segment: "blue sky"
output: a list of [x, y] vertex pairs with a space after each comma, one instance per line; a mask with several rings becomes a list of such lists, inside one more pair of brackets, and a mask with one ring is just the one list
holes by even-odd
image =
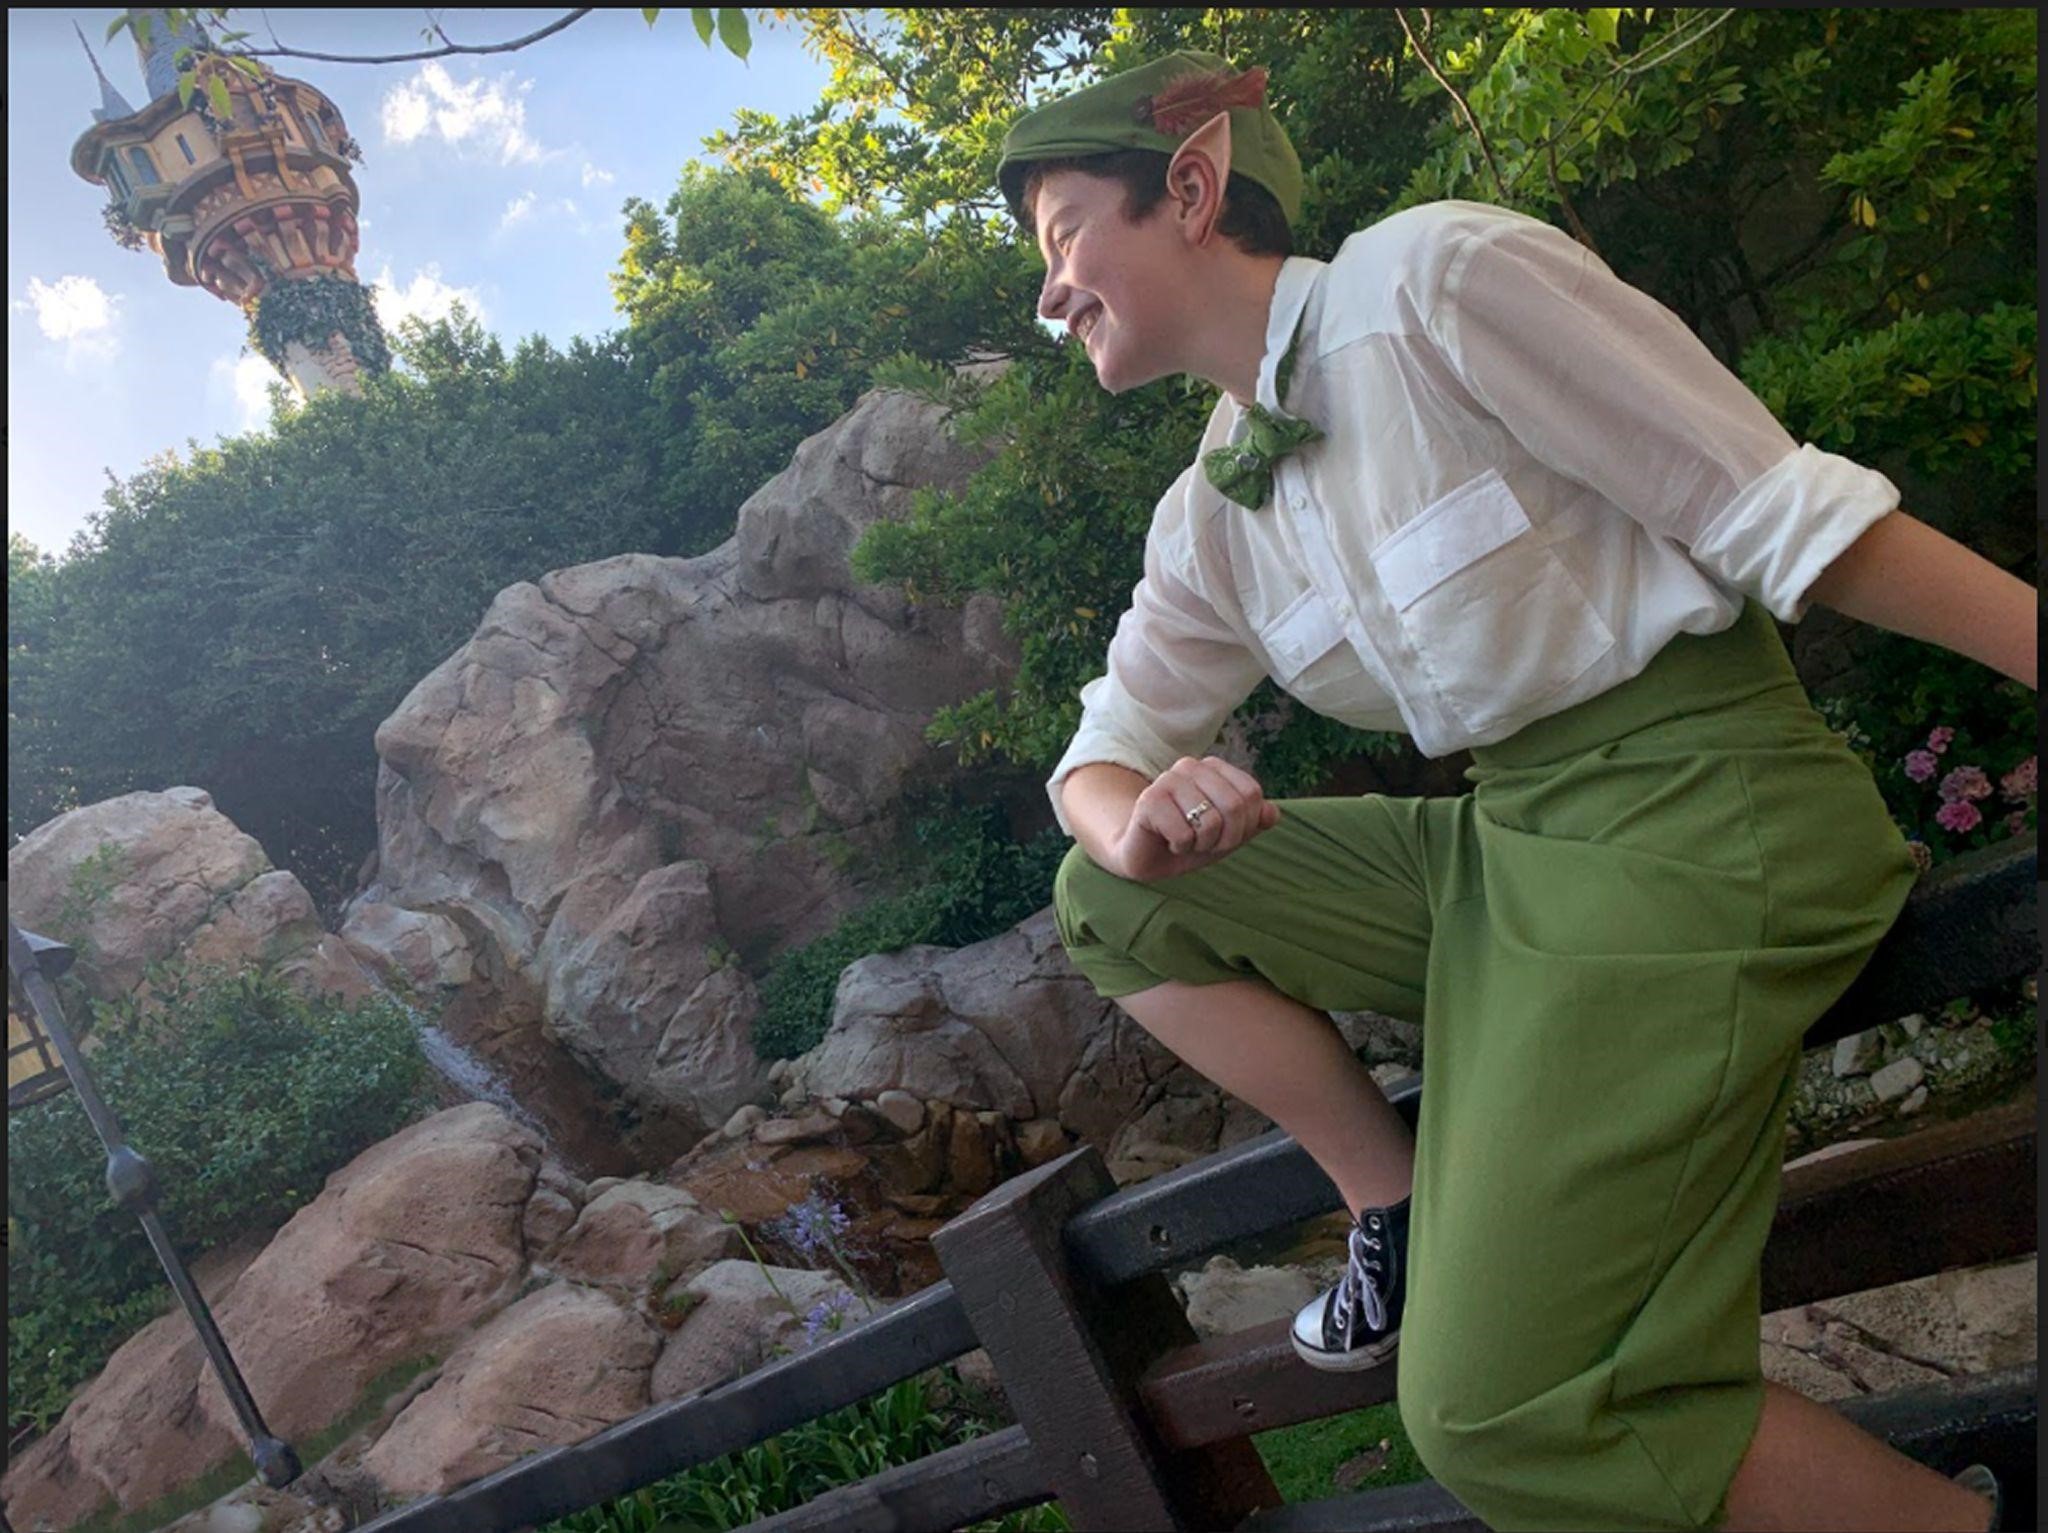
[[[374, 287], [387, 324], [403, 313], [439, 314], [458, 295], [508, 344], [537, 331], [556, 343], [617, 328], [607, 279], [623, 246], [621, 204], [631, 195], [662, 205], [686, 162], [743, 106], [785, 115], [815, 105], [830, 73], [786, 28], [756, 24], [749, 61], [700, 44], [684, 10], [667, 10], [651, 30], [633, 9], [599, 11], [554, 36], [512, 54], [380, 66], [275, 61], [334, 100], [362, 147], [359, 276]], [[269, 366], [244, 355], [240, 312], [197, 289], [173, 287], [154, 253], [121, 250], [101, 226], [105, 192], [71, 172], [68, 153], [98, 104], [98, 88], [71, 26], [78, 23], [116, 88], [138, 109], [145, 99], [138, 59], [126, 34], [101, 44], [115, 11], [11, 9], [8, 14], [8, 528], [60, 556], [100, 503], [108, 471], [126, 478], [156, 455], [264, 425]], [[395, 54], [420, 48], [421, 10], [270, 9], [231, 12], [230, 22], [261, 37], [263, 13], [284, 45], [318, 51]], [[437, 12], [457, 42], [497, 42], [525, 34], [553, 12], [479, 9]]]

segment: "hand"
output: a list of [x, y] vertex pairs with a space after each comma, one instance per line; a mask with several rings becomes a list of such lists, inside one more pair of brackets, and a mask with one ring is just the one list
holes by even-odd
[[[1280, 821], [1280, 806], [1265, 799], [1259, 783], [1250, 774], [1215, 756], [1201, 758], [1182, 757], [1142, 791], [1112, 852], [1119, 875], [1143, 883], [1182, 875], [1216, 862]], [[1211, 807], [1201, 815], [1199, 825], [1188, 823], [1187, 812], [1206, 802]]]

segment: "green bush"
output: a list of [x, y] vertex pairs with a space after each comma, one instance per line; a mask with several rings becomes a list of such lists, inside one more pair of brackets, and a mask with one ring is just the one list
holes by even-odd
[[859, 958], [924, 943], [956, 948], [994, 936], [1049, 903], [1054, 875], [1069, 843], [1054, 827], [1021, 844], [1008, 835], [1001, 808], [991, 805], [977, 809], [945, 808], [916, 819], [914, 833], [929, 871], [903, 894], [875, 902], [847, 918], [829, 934], [782, 956], [761, 983], [762, 1008], [753, 1032], [757, 1052], [765, 1059], [796, 1057], [818, 1043], [829, 1026], [840, 971]]
[[[746, 1449], [684, 1471], [626, 1496], [548, 1524], [541, 1533], [701, 1533], [734, 1528], [796, 1507], [815, 1496], [978, 1437], [996, 1423], [956, 1408], [941, 1406], [924, 1377], [905, 1379], [873, 1398], [809, 1422]], [[1030, 1509], [978, 1527], [1002, 1533], [1058, 1533], [1069, 1525], [1055, 1506]]]
[[[1820, 711], [1868, 765], [1893, 817], [1926, 867], [1939, 866], [1957, 855], [2038, 830], [2035, 692], [1966, 658], [1896, 634], [1874, 634], [1869, 639], [1856, 688], [1820, 702]], [[1969, 783], [1972, 767], [1982, 777]]]
[[[153, 1166], [164, 1227], [187, 1260], [253, 1231], [273, 1230], [319, 1193], [327, 1175], [425, 1109], [427, 1070], [407, 1014], [387, 998], [355, 1004], [303, 998], [270, 972], [164, 971], [152, 973], [149, 1008], [132, 999], [93, 1008], [88, 1066], [130, 1143]], [[27, 1422], [44, 1429], [60, 1415], [75, 1387], [95, 1374], [119, 1344], [173, 1302], [166, 1278], [135, 1215], [114, 1203], [104, 1184], [106, 1155], [74, 1091], [8, 1119], [8, 1345], [10, 1434]], [[67, 1000], [67, 1014], [82, 1017], [85, 1007]]]

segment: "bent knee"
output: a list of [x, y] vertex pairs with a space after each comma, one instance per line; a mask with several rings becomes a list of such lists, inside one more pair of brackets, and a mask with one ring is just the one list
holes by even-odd
[[1611, 1385], [1599, 1369], [1563, 1378], [1546, 1388], [1506, 1392], [1486, 1387], [1485, 1346], [1439, 1365], [1408, 1356], [1405, 1331], [1397, 1396], [1403, 1427], [1428, 1474], [1478, 1517], [1495, 1527], [1699, 1530], [1709, 1525], [1708, 1501], [1690, 1506], [1651, 1453], [1610, 1407]]
[[1069, 850], [1058, 867], [1053, 883], [1053, 905], [1061, 936], [1071, 947], [1088, 924], [1090, 917], [1099, 914], [1114, 888], [1129, 882], [1103, 870], [1077, 841]]

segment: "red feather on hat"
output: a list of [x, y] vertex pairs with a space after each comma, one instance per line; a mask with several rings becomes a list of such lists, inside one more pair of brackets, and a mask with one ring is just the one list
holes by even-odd
[[1261, 65], [1237, 74], [1222, 70], [1188, 76], [1137, 102], [1133, 113], [1137, 121], [1146, 122], [1160, 132], [1177, 138], [1205, 124], [1218, 113], [1233, 108], [1256, 109], [1264, 104], [1268, 71]]

